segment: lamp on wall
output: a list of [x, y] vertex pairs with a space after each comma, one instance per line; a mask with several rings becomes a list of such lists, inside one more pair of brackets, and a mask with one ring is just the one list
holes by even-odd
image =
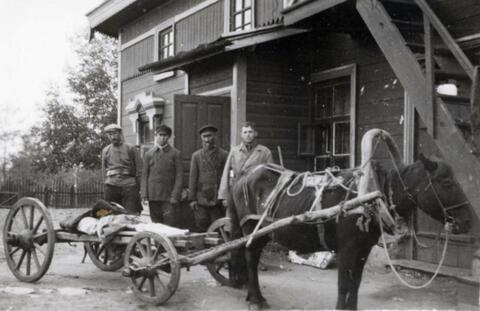
[[443, 95], [454, 96], [458, 96], [458, 88], [455, 80], [449, 80], [446, 82], [438, 85], [436, 90], [438, 94]]

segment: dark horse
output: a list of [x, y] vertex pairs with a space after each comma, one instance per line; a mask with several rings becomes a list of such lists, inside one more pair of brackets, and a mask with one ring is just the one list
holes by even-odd
[[[256, 239], [250, 246], [235, 250], [232, 254], [232, 278], [239, 285], [248, 281], [247, 299], [251, 309], [269, 308], [260, 290], [257, 268], [262, 249], [271, 238], [290, 249], [305, 253], [329, 249], [337, 252], [338, 278], [338, 286], [337, 309], [356, 309], [358, 292], [365, 263], [373, 246], [378, 242], [381, 232], [379, 225], [375, 218], [369, 219], [369, 225], [362, 229], [358, 222], [366, 224], [367, 217], [362, 214], [346, 214], [324, 224], [322, 229], [324, 233], [319, 236], [317, 224], [296, 224], [275, 231], [272, 236]], [[377, 187], [382, 190], [390, 207], [394, 207], [395, 212], [405, 219], [417, 207], [441, 223], [449, 223], [454, 234], [467, 232], [470, 228], [470, 205], [453, 176], [451, 168], [445, 162], [429, 160], [420, 154], [419, 160], [410, 165], [402, 165], [397, 148], [388, 133], [377, 129], [375, 135], [383, 137], [394, 157], [398, 170], [387, 170], [377, 165], [371, 165]], [[229, 210], [232, 223], [232, 238], [250, 234], [256, 225], [256, 221], [248, 220], [254, 214], [262, 214], [262, 204], [276, 185], [282, 170], [262, 165], [252, 169], [240, 178], [232, 190], [235, 207]], [[275, 209], [275, 219], [303, 213], [310, 209], [314, 200], [315, 188], [306, 186], [299, 195], [293, 196], [283, 195]], [[335, 205], [354, 195], [341, 186], [324, 189], [321, 201], [322, 208]], [[345, 170], [336, 175], [346, 181], [354, 179], [353, 170]], [[300, 187], [301, 181], [292, 186], [292, 193]]]

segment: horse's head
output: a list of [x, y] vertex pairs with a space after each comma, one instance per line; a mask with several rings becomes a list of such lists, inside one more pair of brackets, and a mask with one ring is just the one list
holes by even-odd
[[450, 166], [444, 162], [440, 161], [433, 161], [420, 154], [419, 159], [414, 165], [414, 171], [416, 174], [417, 182], [413, 189], [408, 185], [409, 190], [416, 199], [418, 205], [422, 210], [433, 218], [443, 223], [448, 222], [452, 224], [452, 232], [456, 234], [465, 233], [470, 230], [471, 222], [471, 206], [461, 188], [455, 179], [452, 170]]

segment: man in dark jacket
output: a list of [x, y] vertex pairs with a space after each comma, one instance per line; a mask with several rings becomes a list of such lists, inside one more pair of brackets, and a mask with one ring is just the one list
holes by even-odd
[[115, 202], [121, 205], [130, 213], [135, 214], [139, 214], [142, 209], [140, 202], [139, 185], [142, 167], [140, 158], [138, 152], [135, 147], [127, 144], [123, 142], [122, 130], [121, 127], [115, 124], [111, 124], [103, 128], [111, 143], [102, 150], [102, 174], [104, 181], [104, 200]]
[[215, 126], [210, 124], [202, 127], [199, 132], [202, 142], [202, 149], [198, 150], [192, 154], [189, 181], [189, 198], [191, 201], [190, 205], [194, 213], [195, 221], [198, 232], [205, 232], [210, 224], [217, 219], [225, 215], [221, 202], [217, 199], [218, 195], [218, 189], [224, 166], [228, 155], [227, 151], [220, 148], [216, 145], [216, 134], [218, 130]]
[[156, 129], [155, 138], [155, 146], [145, 153], [143, 164], [143, 171], [141, 183], [141, 191], [142, 201], [148, 202], [150, 209], [150, 215], [153, 222], [167, 224], [165, 225], [175, 226], [175, 209], [180, 199], [181, 194], [183, 173], [181, 156], [179, 151], [173, 147], [168, 143], [172, 133], [171, 128], [165, 125], [161, 125]]

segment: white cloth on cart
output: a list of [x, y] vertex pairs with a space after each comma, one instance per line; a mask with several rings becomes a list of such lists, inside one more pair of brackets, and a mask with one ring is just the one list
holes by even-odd
[[99, 219], [92, 217], [85, 217], [81, 219], [77, 226], [78, 231], [91, 235], [97, 234], [100, 238], [104, 238], [112, 232], [118, 232], [119, 229], [132, 230], [139, 232], [144, 232], [146, 231], [161, 234], [168, 236], [178, 236], [187, 234], [190, 230], [181, 229], [158, 223], [147, 222], [139, 216], [131, 215], [125, 215], [113, 215], [105, 216]]

